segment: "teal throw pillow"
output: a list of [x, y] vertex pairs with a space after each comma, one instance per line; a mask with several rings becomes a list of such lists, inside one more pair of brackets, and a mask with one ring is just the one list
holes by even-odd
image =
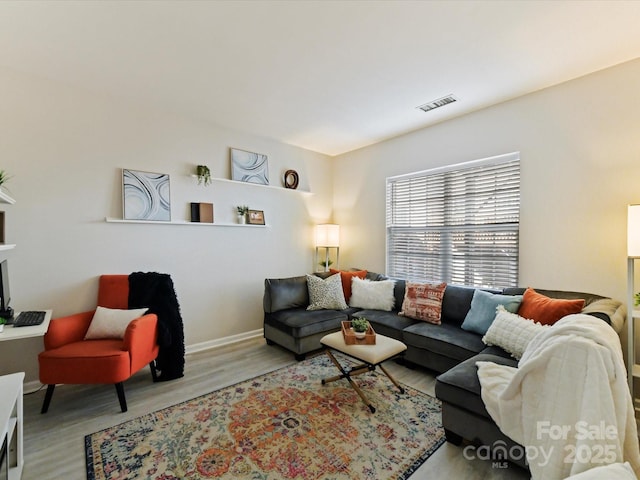
[[494, 294], [481, 290], [477, 289], [474, 293], [469, 310], [461, 327], [462, 329], [484, 335], [491, 325], [496, 316], [496, 310], [499, 305], [504, 306], [505, 310], [512, 313], [516, 313], [523, 299], [523, 295], [512, 295]]

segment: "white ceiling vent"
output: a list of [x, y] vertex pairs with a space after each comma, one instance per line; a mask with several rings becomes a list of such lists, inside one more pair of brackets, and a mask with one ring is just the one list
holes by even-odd
[[451, 94], [444, 97], [435, 100], [417, 107], [415, 108], [422, 110], [426, 112], [436, 109], [455, 102], [458, 100], [454, 95]]

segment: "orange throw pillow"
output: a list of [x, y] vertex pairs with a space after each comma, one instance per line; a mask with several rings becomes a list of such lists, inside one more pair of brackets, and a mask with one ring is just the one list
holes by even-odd
[[355, 271], [342, 271], [334, 269], [330, 269], [330, 273], [333, 274], [340, 273], [342, 283], [343, 291], [346, 303], [349, 304], [349, 300], [351, 296], [352, 288], [352, 278], [357, 277], [361, 279], [365, 279], [367, 274], [367, 270]]
[[441, 318], [442, 302], [446, 286], [445, 282], [438, 284], [423, 284], [406, 282], [405, 294], [402, 306], [402, 311], [398, 314], [406, 317], [425, 321], [437, 325], [441, 325]]
[[518, 310], [517, 314], [525, 318], [530, 319], [545, 325], [552, 325], [566, 315], [581, 313], [585, 303], [584, 299], [553, 299], [537, 292], [531, 288], [527, 288], [523, 296], [523, 300]]

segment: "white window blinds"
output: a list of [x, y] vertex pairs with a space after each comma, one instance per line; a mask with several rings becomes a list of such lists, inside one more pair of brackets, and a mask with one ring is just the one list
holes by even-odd
[[489, 288], [499, 288], [518, 285], [518, 269], [520, 181], [519, 152], [486, 159], [394, 177], [387, 178], [386, 220], [387, 234], [387, 275], [415, 281], [444, 281], [448, 283]]

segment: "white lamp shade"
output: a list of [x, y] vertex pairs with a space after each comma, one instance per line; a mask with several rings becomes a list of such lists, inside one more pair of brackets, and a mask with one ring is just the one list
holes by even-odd
[[340, 226], [333, 224], [322, 224], [316, 226], [316, 230], [315, 247], [339, 247], [339, 238]]
[[640, 257], [640, 205], [629, 205], [628, 210], [627, 240], [628, 257]]

